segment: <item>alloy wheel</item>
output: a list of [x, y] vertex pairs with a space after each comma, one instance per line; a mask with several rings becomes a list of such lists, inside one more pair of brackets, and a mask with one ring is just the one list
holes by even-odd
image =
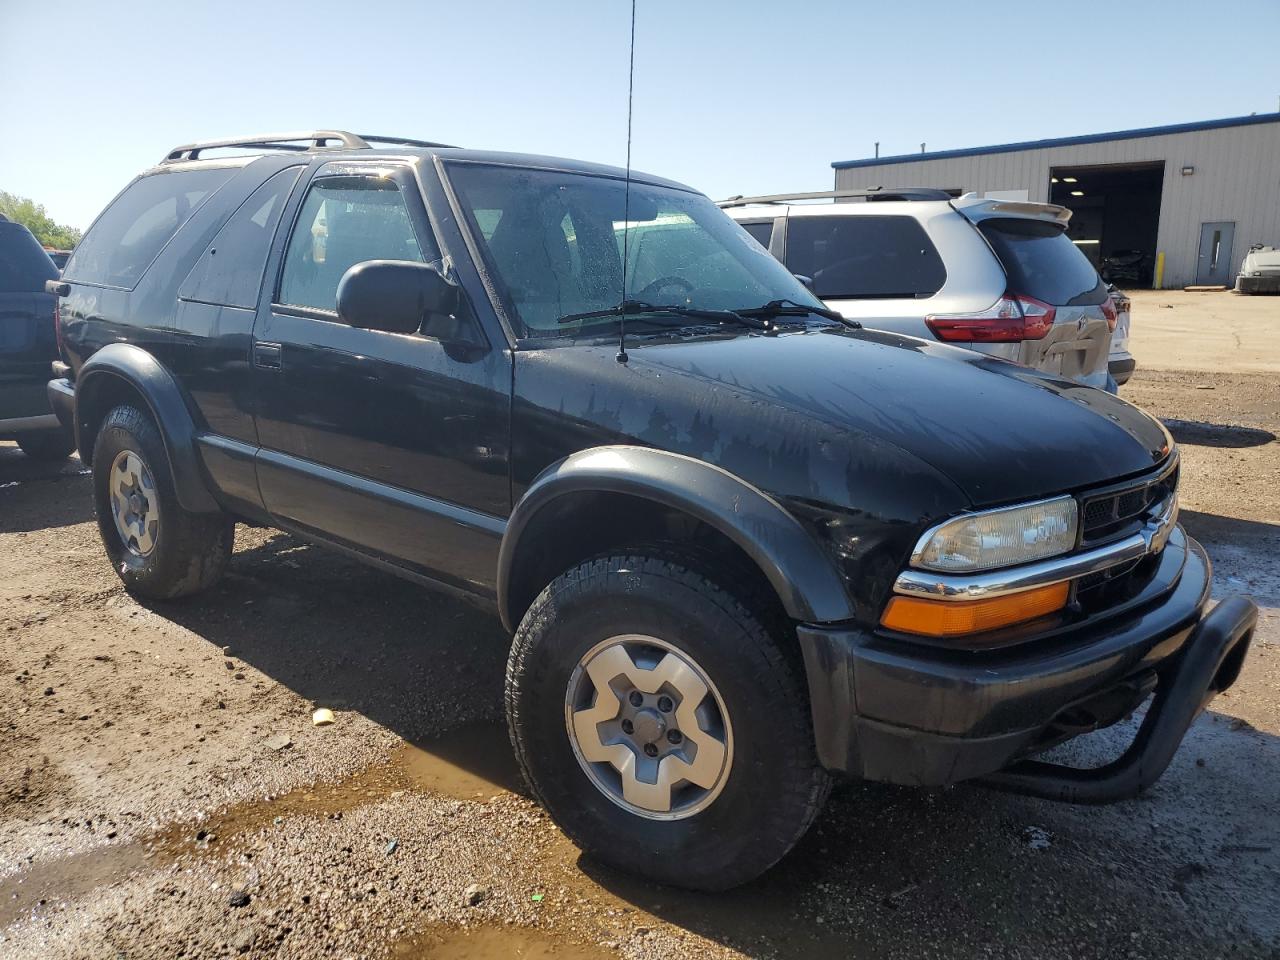
[[116, 529], [126, 549], [137, 557], [146, 558], [154, 551], [158, 539], [160, 516], [158, 495], [151, 472], [139, 454], [131, 450], [123, 450], [114, 458], [109, 477], [109, 490], [112, 515]]
[[707, 674], [689, 655], [657, 637], [623, 634], [605, 640], [588, 650], [572, 673], [566, 692], [565, 715], [569, 738], [581, 766], [598, 789], [619, 806], [647, 819], [674, 820], [694, 815], [710, 805], [725, 786], [732, 760], [732, 731], [722, 698]]

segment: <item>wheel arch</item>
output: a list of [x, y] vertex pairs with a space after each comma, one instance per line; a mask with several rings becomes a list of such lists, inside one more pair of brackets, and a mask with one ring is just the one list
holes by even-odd
[[111, 409], [123, 403], [135, 403], [149, 413], [158, 426], [168, 459], [168, 468], [180, 506], [191, 512], [213, 512], [220, 509], [205, 479], [195, 445], [197, 430], [188, 406], [176, 381], [152, 354], [135, 344], [113, 343], [95, 352], [78, 371], [75, 384], [75, 430], [81, 459], [91, 465], [98, 430]]
[[549, 581], [575, 563], [622, 542], [601, 526], [625, 519], [629, 503], [641, 509], [631, 511], [630, 527], [659, 519], [682, 518], [707, 529], [734, 547], [769, 586], [789, 619], [805, 622], [836, 622], [853, 618], [853, 605], [832, 560], [803, 526], [772, 497], [721, 467], [682, 455], [643, 447], [618, 445], [592, 448], [571, 455], [544, 470], [514, 507], [500, 548], [497, 581], [498, 608], [505, 627], [512, 633], [534, 598]]

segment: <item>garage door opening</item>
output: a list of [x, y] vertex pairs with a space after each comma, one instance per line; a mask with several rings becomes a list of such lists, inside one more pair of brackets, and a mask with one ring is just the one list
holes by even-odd
[[1050, 201], [1073, 210], [1068, 234], [1106, 279], [1120, 287], [1151, 287], [1154, 275], [1158, 224], [1164, 168], [1164, 162], [1050, 168]]

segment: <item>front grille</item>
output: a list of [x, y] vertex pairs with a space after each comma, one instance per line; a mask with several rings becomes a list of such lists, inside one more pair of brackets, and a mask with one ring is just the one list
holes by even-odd
[[1086, 494], [1081, 498], [1082, 544], [1094, 544], [1126, 534], [1137, 528], [1176, 491], [1179, 471], [1176, 462], [1157, 474], [1126, 485], [1110, 488], [1095, 494]]

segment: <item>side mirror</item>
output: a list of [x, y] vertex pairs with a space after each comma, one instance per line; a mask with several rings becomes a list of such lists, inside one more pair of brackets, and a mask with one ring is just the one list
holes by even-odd
[[433, 265], [411, 261], [373, 260], [355, 264], [346, 271], [337, 289], [337, 311], [341, 320], [354, 327], [399, 333], [416, 333], [432, 314], [454, 314], [460, 303], [458, 286], [450, 281]]
[[797, 274], [792, 275], [807, 289], [812, 293], [814, 290], [814, 279], [808, 276]]

